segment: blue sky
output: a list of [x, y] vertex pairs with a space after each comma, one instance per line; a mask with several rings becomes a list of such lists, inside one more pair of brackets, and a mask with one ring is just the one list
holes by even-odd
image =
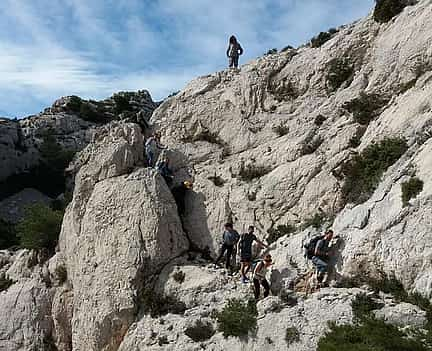
[[261, 55], [271, 48], [282, 48], [288, 45], [297, 46], [306, 42], [320, 31], [348, 23], [367, 15], [374, 5], [372, 0], [153, 0], [0, 0], [0, 107], [0, 116], [21, 117], [39, 112], [61, 96], [74, 94], [85, 98], [102, 99], [117, 91], [145, 89], [149, 90], [155, 100], [161, 99], [170, 93], [180, 89], [190, 80], [197, 76], [223, 69], [226, 65], [225, 51], [228, 36], [235, 33], [245, 50], [241, 63]]

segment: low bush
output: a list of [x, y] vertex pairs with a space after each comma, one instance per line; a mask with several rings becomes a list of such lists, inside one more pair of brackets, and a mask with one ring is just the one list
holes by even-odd
[[260, 178], [265, 175], [269, 173], [271, 170], [270, 168], [263, 166], [259, 166], [254, 164], [250, 164], [247, 166], [242, 166], [240, 170], [238, 175], [239, 179], [243, 180], [244, 181], [249, 182], [255, 179]]
[[221, 312], [216, 312], [216, 316], [218, 324], [218, 330], [222, 332], [225, 337], [232, 336], [241, 337], [245, 337], [251, 332], [255, 332], [257, 327], [257, 312], [255, 300], [244, 301], [240, 299], [230, 299]]
[[300, 334], [299, 330], [295, 327], [288, 327], [286, 330], [285, 336], [285, 340], [288, 346], [289, 346], [292, 344], [300, 341]]
[[6, 277], [4, 273], [0, 275], [0, 292], [1, 292], [8, 289], [13, 283], [13, 281], [7, 277]]
[[382, 308], [384, 305], [381, 303], [375, 301], [372, 297], [365, 294], [366, 293], [362, 293], [357, 295], [353, 301], [352, 301], [351, 305], [353, 313], [354, 318], [357, 322], [367, 318], [371, 317], [371, 311]]
[[69, 100], [66, 104], [66, 107], [67, 109], [76, 113], [79, 113], [81, 107], [82, 101], [78, 96], [72, 95]]
[[269, 92], [272, 93], [275, 98], [278, 102], [287, 101], [289, 101], [295, 99], [299, 97], [299, 93], [297, 89], [295, 88], [294, 83], [290, 80], [286, 78], [285, 77], [282, 81], [278, 81], [274, 80], [269, 83], [268, 88]]
[[87, 121], [95, 123], [105, 123], [110, 121], [111, 117], [105, 113], [103, 106], [99, 103], [95, 101], [88, 102], [86, 101], [82, 101], [80, 108], [79, 114], [81, 118]]
[[324, 140], [321, 136], [314, 136], [313, 138], [307, 141], [306, 141], [302, 144], [300, 152], [301, 152], [301, 155], [307, 155], [312, 154], [316, 151], [317, 151], [319, 147], [320, 147]]
[[330, 329], [318, 342], [318, 351], [409, 351], [423, 351], [430, 350], [424, 343], [421, 338], [414, 338], [405, 331], [401, 330], [395, 326], [387, 324], [383, 321], [372, 318], [366, 318], [360, 324], [348, 325], [336, 325], [334, 322], [329, 325]]
[[347, 56], [342, 58], [336, 58], [331, 60], [328, 64], [328, 71], [326, 77], [327, 87], [329, 92], [333, 92], [339, 89], [345, 82], [349, 85], [354, 77], [354, 67], [349, 58]]
[[408, 148], [405, 140], [400, 138], [386, 138], [379, 142], [370, 145], [359, 154], [354, 156], [351, 160], [342, 166], [342, 172], [345, 176], [345, 181], [342, 187], [342, 196], [345, 201], [357, 204], [362, 203], [370, 197], [378, 185], [384, 172], [402, 156]]
[[218, 176], [214, 175], [216, 176], [211, 176], [206, 179], [208, 179], [214, 183], [214, 185], [218, 187], [222, 187], [225, 183], [225, 181], [222, 177]]
[[355, 134], [350, 138], [349, 143], [349, 147], [353, 148], [357, 148], [361, 143], [361, 139], [366, 131], [366, 127], [364, 126], [359, 126], [356, 130]]
[[293, 233], [296, 231], [296, 227], [290, 224], [286, 224], [288, 225], [278, 225], [276, 228], [272, 227], [269, 229], [267, 231], [269, 235], [266, 239], [269, 245], [270, 244], [271, 244], [277, 241], [277, 240], [285, 235]]
[[314, 121], [314, 124], [318, 126], [322, 126], [325, 121], [326, 121], [326, 117], [322, 116], [324, 115], [318, 114], [320, 115], [317, 115]]
[[272, 55], [277, 53], [279, 51], [275, 48], [271, 48], [273, 49], [269, 49], [265, 55]]
[[359, 97], [345, 103], [343, 107], [348, 111], [353, 114], [354, 120], [358, 123], [362, 125], [367, 125], [374, 119], [378, 116], [382, 108], [387, 104], [389, 100], [387, 97], [381, 96], [377, 94], [368, 94], [362, 92]]
[[285, 52], [289, 50], [293, 50], [294, 48], [293, 46], [289, 45], [285, 46], [284, 48], [282, 48], [280, 52]]
[[39, 250], [43, 248], [53, 251], [57, 243], [61, 227], [63, 216], [62, 212], [52, 210], [50, 207], [40, 204], [36, 204], [27, 208], [24, 217], [16, 226], [18, 236], [20, 240], [20, 244], [23, 248]]
[[169, 342], [167, 336], [163, 335], [165, 336], [158, 337], [158, 345], [161, 346], [166, 345], [164, 344], [169, 344]]
[[321, 32], [316, 36], [311, 39], [310, 44], [312, 48], [318, 48], [331, 39], [337, 32], [338, 31], [334, 28], [332, 28], [328, 30], [330, 31], [325, 32]]
[[189, 327], [185, 330], [185, 335], [186, 335], [194, 341], [197, 342], [202, 342], [207, 340], [211, 338], [215, 333], [213, 326], [210, 322], [204, 322], [200, 320], [197, 320], [195, 324], [193, 326]]
[[141, 295], [141, 304], [142, 302], [144, 312], [150, 314], [152, 318], [164, 315], [168, 313], [179, 314], [183, 314], [186, 309], [186, 307], [184, 303], [173, 296], [165, 295], [160, 294], [156, 292], [151, 288], [146, 288]]
[[324, 224], [326, 221], [326, 216], [324, 213], [318, 212], [320, 213], [316, 213], [314, 216], [307, 218], [303, 221], [302, 228], [306, 229], [307, 228], [312, 226], [313, 228], [317, 229], [321, 229]]
[[2, 249], [6, 249], [19, 245], [19, 240], [16, 234], [16, 231], [14, 226], [0, 219], [0, 250]]
[[409, 181], [405, 182], [403, 182], [401, 186], [402, 194], [402, 200], [403, 206], [407, 206], [409, 202], [409, 200], [416, 197], [423, 189], [423, 181], [416, 177], [412, 177]]
[[375, 21], [381, 23], [385, 23], [389, 21], [394, 17], [401, 13], [406, 5], [406, 0], [376, 0], [376, 4], [373, 15]]
[[65, 266], [63, 265], [58, 265], [55, 270], [55, 273], [57, 277], [58, 281], [60, 285], [67, 281], [67, 270]]
[[180, 284], [184, 282], [185, 278], [185, 273], [183, 271], [179, 270], [177, 270], [173, 275], [173, 279]]
[[280, 137], [285, 135], [289, 133], [289, 127], [281, 124], [273, 127], [273, 131]]
[[112, 97], [115, 103], [115, 112], [118, 114], [122, 113], [126, 111], [133, 111], [133, 107], [130, 104], [129, 100], [126, 95], [120, 94], [114, 94], [113, 97]]

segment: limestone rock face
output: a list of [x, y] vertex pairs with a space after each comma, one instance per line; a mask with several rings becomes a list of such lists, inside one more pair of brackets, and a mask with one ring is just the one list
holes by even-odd
[[60, 239], [60, 249], [66, 259], [68, 279], [73, 289], [72, 350], [116, 350], [137, 313], [139, 296], [145, 278], [155, 273], [166, 263], [183, 252], [188, 248], [188, 242], [182, 230], [174, 201], [163, 179], [154, 170], [146, 169], [132, 170], [141, 163], [143, 152], [143, 139], [138, 126], [133, 124], [110, 125], [100, 130], [94, 141], [80, 155], [75, 165], [77, 170], [76, 183], [73, 199], [66, 211]]
[[[200, 247], [209, 246], [214, 252], [218, 249], [224, 221], [233, 220], [238, 231], [246, 231], [248, 224], [254, 224], [260, 238], [266, 237], [269, 229], [288, 224], [299, 227], [316, 214], [323, 214], [329, 218], [336, 218], [334, 228], [346, 241], [338, 266], [339, 273], [355, 273], [362, 261], [365, 267], [396, 275], [408, 289], [415, 289], [427, 295], [431, 294], [430, 239], [429, 227], [430, 197], [428, 184], [432, 167], [429, 161], [432, 112], [429, 99], [432, 93], [431, 54], [432, 7], [428, 1], [420, 1], [417, 5], [408, 7], [392, 21], [384, 25], [374, 22], [371, 16], [343, 28], [319, 49], [304, 47], [260, 58], [245, 65], [239, 70], [227, 70], [194, 80], [179, 94], [165, 101], [153, 114], [152, 120], [164, 137], [162, 141], [184, 156], [174, 162], [179, 175], [188, 171], [194, 179], [194, 194], [188, 197], [185, 227], [191, 239]], [[386, 137], [404, 137], [410, 149], [385, 173], [381, 184], [371, 199], [361, 205], [346, 204], [341, 195], [344, 175], [340, 173], [341, 165], [369, 145]], [[345, 104], [365, 94], [374, 100], [385, 99], [383, 103], [370, 113], [375, 115], [368, 124], [359, 120]], [[401, 183], [408, 180], [414, 173], [424, 181], [424, 189], [406, 208], [401, 205]], [[302, 232], [289, 239], [286, 247], [277, 249], [286, 259], [302, 265], [302, 246], [309, 232]]]

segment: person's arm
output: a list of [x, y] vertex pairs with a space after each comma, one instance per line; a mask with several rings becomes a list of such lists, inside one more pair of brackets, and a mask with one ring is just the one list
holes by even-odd
[[226, 52], [226, 56], [229, 57], [230, 45], [229, 45]]
[[239, 43], [238, 49], [239, 51], [238, 50], [239, 55], [242, 55], [243, 53], [243, 49], [240, 45]]
[[263, 247], [268, 248], [269, 246], [265, 244], [265, 243], [261, 241], [256, 238], [255, 237], [255, 241], [260, 245]]
[[316, 248], [315, 249], [315, 256], [319, 256], [324, 257], [328, 256], [327, 251], [326, 253], [323, 249], [325, 242], [324, 244], [324, 240], [320, 240], [317, 244]]

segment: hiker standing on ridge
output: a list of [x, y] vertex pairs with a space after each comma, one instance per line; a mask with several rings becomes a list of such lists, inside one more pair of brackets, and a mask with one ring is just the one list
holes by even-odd
[[225, 230], [222, 236], [223, 240], [219, 256], [218, 257], [215, 261], [214, 263], [217, 267], [217, 265], [220, 259], [224, 256], [224, 255], [226, 251], [226, 267], [228, 270], [231, 266], [231, 257], [234, 249], [239, 239], [239, 235], [238, 232], [233, 229], [233, 224], [231, 223], [226, 223], [224, 227], [225, 227]]
[[263, 260], [259, 261], [256, 265], [254, 269], [253, 275], [254, 295], [256, 300], [258, 300], [260, 296], [260, 285], [262, 285], [264, 289], [264, 298], [269, 295], [270, 287], [268, 281], [266, 280], [266, 276], [268, 269], [272, 264], [272, 258], [270, 254], [266, 254]]
[[330, 253], [329, 244], [332, 239], [334, 234], [333, 230], [330, 229], [325, 232], [324, 236], [319, 239], [316, 243], [313, 256], [312, 261], [316, 268], [318, 272], [317, 279], [318, 283], [321, 284], [327, 271], [330, 257]]
[[159, 142], [160, 137], [158, 133], [154, 133], [146, 140], [145, 145], [145, 154], [148, 168], [149, 167], [154, 167], [155, 162], [156, 158], [156, 150], [159, 149], [166, 149], [166, 147], [162, 146]]
[[241, 271], [241, 280], [243, 284], [248, 282], [246, 275], [250, 268], [252, 260], [252, 245], [254, 240], [262, 247], [268, 248], [268, 245], [264, 244], [262, 241], [258, 240], [254, 233], [254, 226], [249, 226], [248, 232], [241, 235], [238, 244], [238, 252], [240, 253]]
[[239, 56], [243, 54], [243, 50], [241, 46], [234, 35], [232, 35], [229, 39], [229, 45], [226, 54], [229, 59], [229, 68], [238, 68], [238, 66]]

